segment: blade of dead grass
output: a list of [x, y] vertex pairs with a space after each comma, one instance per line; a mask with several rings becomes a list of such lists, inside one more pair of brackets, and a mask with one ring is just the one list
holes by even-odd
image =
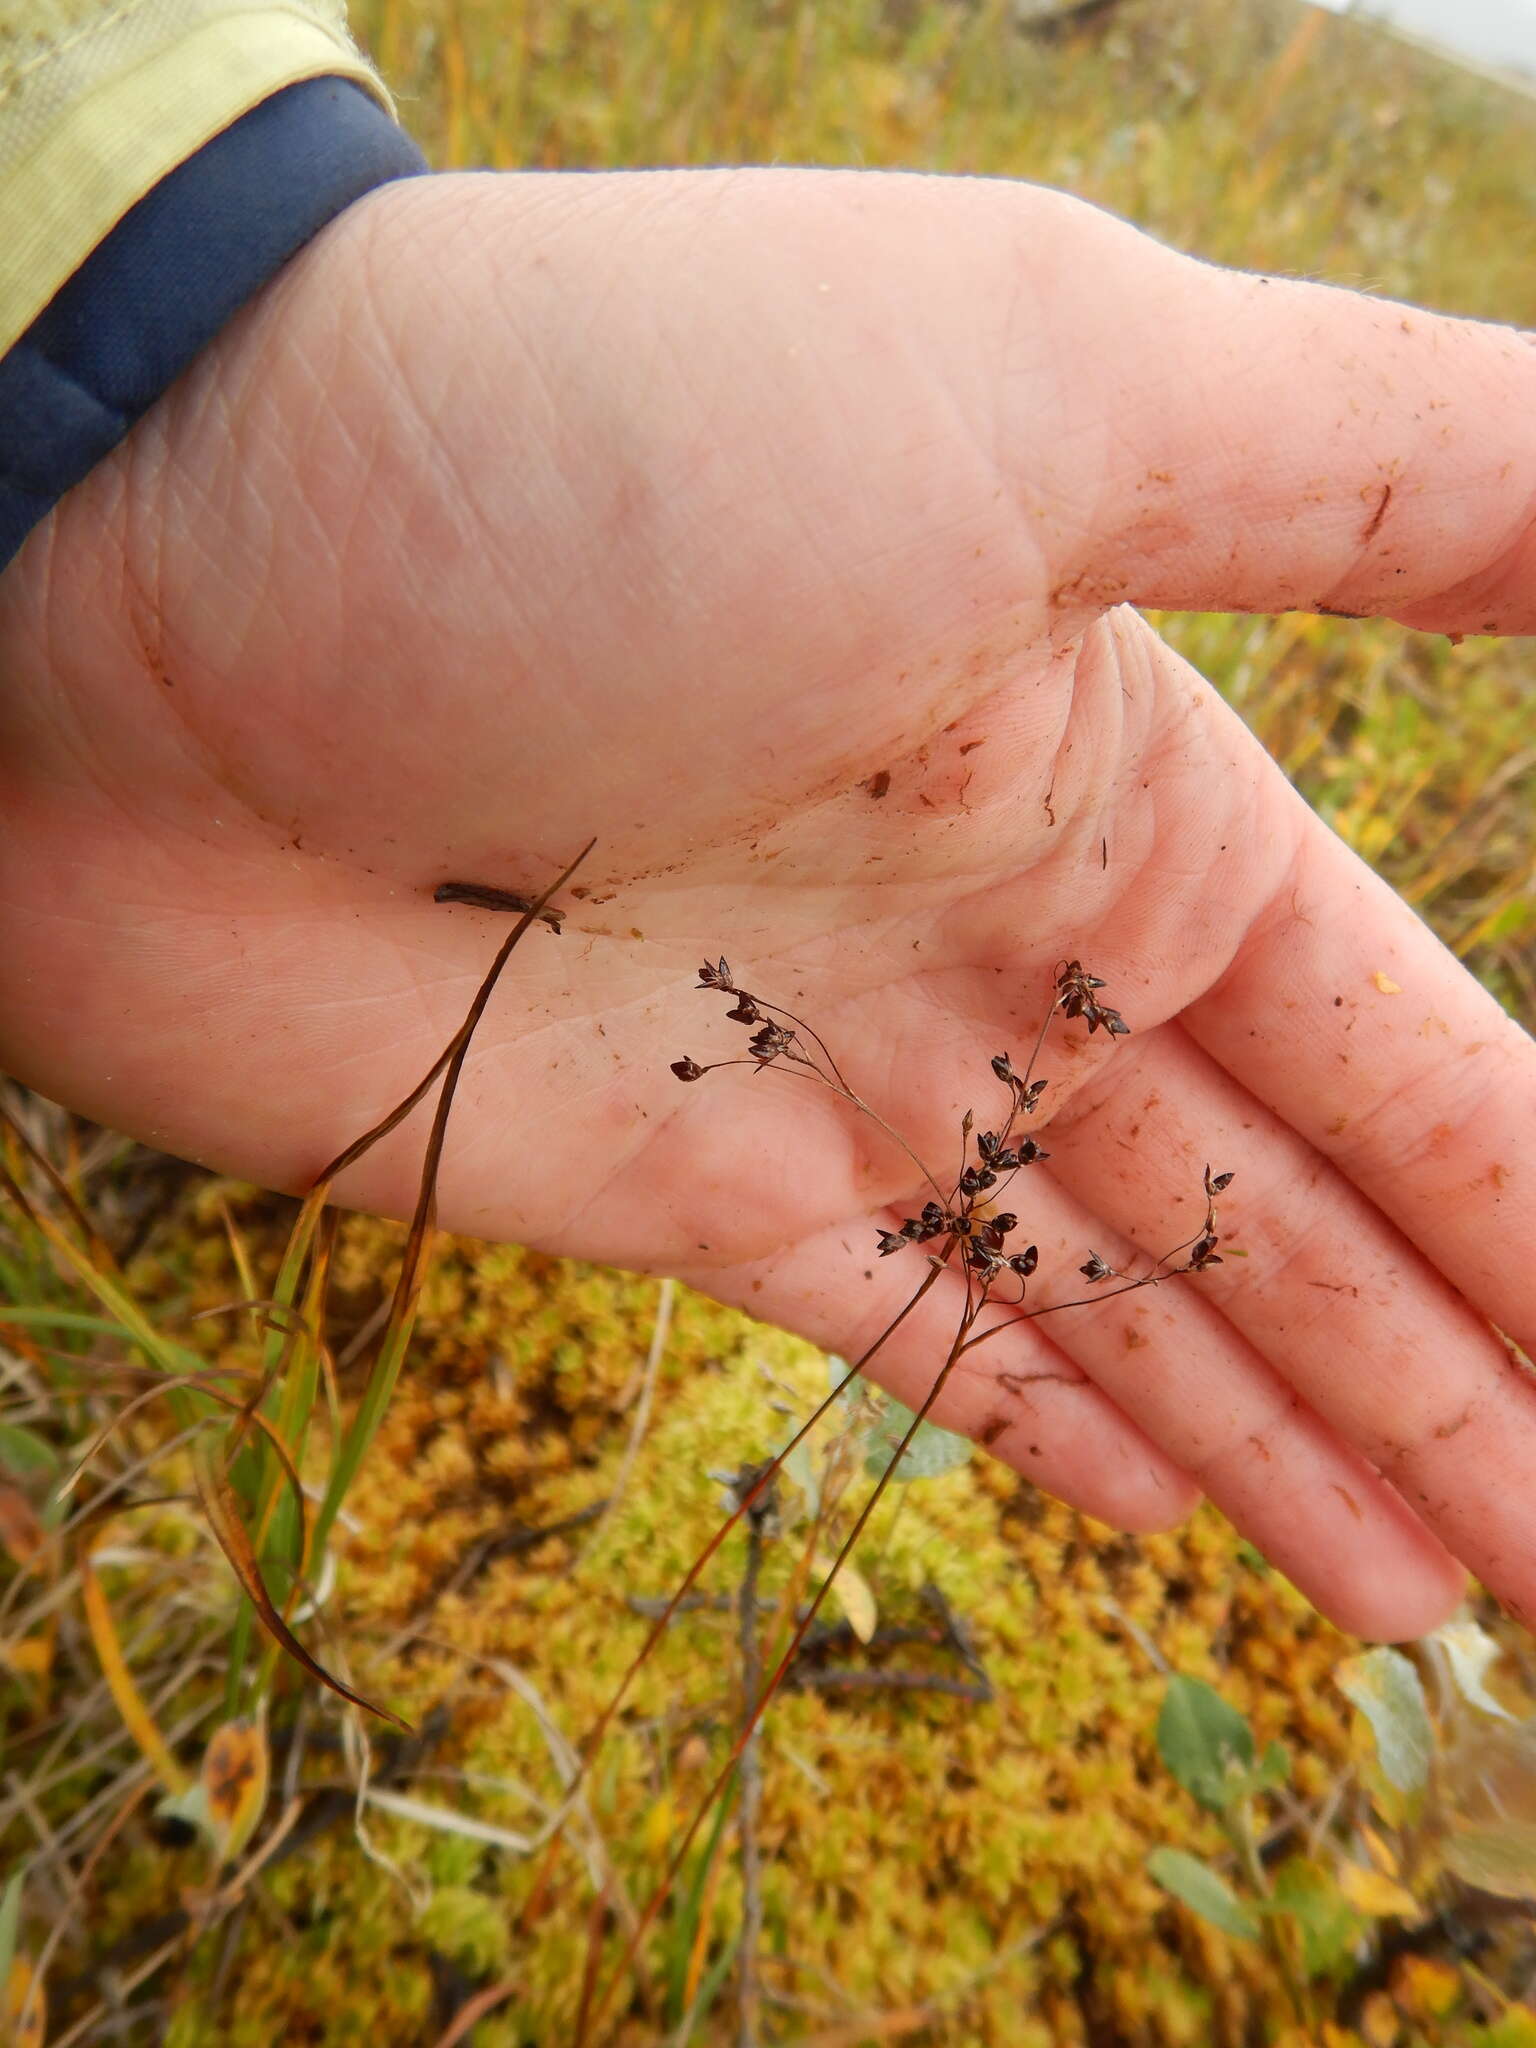
[[107, 1597], [91, 1558], [91, 1544], [89, 1538], [80, 1545], [79, 1562], [82, 1604], [99, 1664], [121, 1720], [168, 1794], [181, 1797], [189, 1788], [191, 1780], [172, 1755], [137, 1686], [123, 1653]]
[[521, 1971], [488, 1986], [478, 1992], [461, 2007], [448, 2026], [433, 2044], [433, 2048], [457, 2048], [467, 2037], [480, 2020], [527, 1986], [527, 1973]]
[[589, 1551], [613, 1516], [630, 1483], [650, 1419], [658, 1373], [665, 1354], [674, 1309], [676, 1282], [668, 1276], [660, 1281], [650, 1343], [642, 1372], [640, 1389], [620, 1465], [606, 1504], [597, 1517], [585, 1547]]
[[316, 1188], [327, 1188], [340, 1172], [396, 1126], [424, 1096], [439, 1072], [444, 1076], [425, 1153], [419, 1191], [388, 1322], [356, 1414], [333, 1465], [315, 1527], [316, 1551], [326, 1544], [335, 1517], [377, 1429], [399, 1373], [411, 1335], [428, 1252], [435, 1227], [437, 1180], [448, 1119], [469, 1046], [501, 975], [517, 945], [553, 896], [565, 886], [590, 852], [596, 840], [591, 840], [519, 918], [496, 954], [461, 1027], [423, 1082], [377, 1127], [345, 1150], [326, 1170]]
[[222, 1195], [216, 1199], [215, 1208], [224, 1232], [244, 1296], [253, 1306], [260, 1293], [247, 1246]]
[[[337, 1219], [328, 1205], [335, 1179], [402, 1123], [442, 1076], [413, 1215], [389, 1315], [355, 1415], [340, 1434], [309, 1540], [280, 1492], [280, 1477], [261, 1460], [253, 1482], [255, 1542], [248, 1534], [226, 1472], [201, 1468], [200, 1489], [217, 1510], [215, 1532], [250, 1599], [235, 1622], [227, 1702], [233, 1715], [244, 1687], [251, 1630], [259, 1615], [274, 1643], [292, 1652], [296, 1641], [267, 1590], [261, 1566], [281, 1563], [292, 1571], [294, 1587], [313, 1560], [324, 1556], [336, 1518], [383, 1417], [409, 1346], [435, 1225], [437, 1179], [450, 1111], [471, 1041], [510, 956], [551, 898], [570, 880], [596, 843], [592, 839], [517, 920], [483, 979], [463, 1023], [419, 1083], [383, 1118], [327, 1164], [304, 1200], [287, 1245], [272, 1296], [274, 1306], [293, 1312], [295, 1327], [268, 1329], [265, 1368], [282, 1387], [273, 1441], [294, 1464], [300, 1456], [323, 1378], [326, 1394], [333, 1397], [333, 1377], [323, 1339], [325, 1304]], [[298, 1660], [332, 1689], [390, 1720], [397, 1720], [332, 1679], [305, 1651]], [[266, 1696], [275, 1668], [275, 1650], [269, 1646], [251, 1688], [256, 1701]]]
[[118, 1409], [100, 1426], [77, 1456], [75, 1464], [56, 1489], [55, 1498], [61, 1502], [71, 1495], [107, 1442], [138, 1412], [155, 1400], [172, 1393], [180, 1387], [193, 1386], [236, 1409], [244, 1405], [223, 1394], [211, 1383], [219, 1377], [246, 1377], [243, 1367], [207, 1368], [203, 1372], [175, 1375], [141, 1390]]
[[116, 1270], [116, 1259], [62, 1175], [52, 1161], [9, 1110], [0, 1101], [0, 1124], [9, 1131], [50, 1185], [85, 1244], [91, 1256], [100, 1267]]
[[239, 1503], [217, 1450], [204, 1439], [193, 1445], [193, 1463], [198, 1495], [211, 1528], [250, 1603], [268, 1631], [294, 1661], [333, 1693], [410, 1733], [412, 1726], [399, 1716], [366, 1698], [327, 1671], [294, 1635], [268, 1593], [252, 1541], [241, 1518]]

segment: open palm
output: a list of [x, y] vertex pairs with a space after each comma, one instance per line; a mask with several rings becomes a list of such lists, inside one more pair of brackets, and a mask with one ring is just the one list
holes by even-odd
[[[908, 1298], [922, 1254], [876, 1258], [874, 1237], [931, 1192], [891, 1138], [800, 1075], [735, 1070], [683, 1088], [668, 1062], [739, 1054], [740, 1033], [694, 985], [706, 955], [816, 1025], [855, 1088], [944, 1179], [956, 1171], [961, 1113], [1002, 1120], [991, 1054], [1028, 1054], [1063, 956], [1079, 956], [1133, 1028], [1113, 1044], [1058, 1022], [1038, 1070], [1051, 1080], [1033, 1128], [1051, 1152], [1009, 1195], [1042, 1258], [1033, 1303], [1078, 1295], [1087, 1248], [1135, 1272], [1200, 1227], [1203, 1167], [1236, 1172], [1221, 1224], [1245, 1259], [1009, 1330], [956, 1371], [937, 1413], [1055, 1492], [1132, 1529], [1167, 1525], [1204, 1489], [1329, 1613], [1364, 1634], [1415, 1634], [1455, 1604], [1462, 1559], [1521, 1612], [1536, 1608], [1536, 1393], [1488, 1321], [1529, 1347], [1536, 1333], [1536, 1050], [1405, 907], [1316, 820], [1218, 697], [1127, 606], [1381, 610], [1436, 629], [1530, 630], [1535, 361], [1519, 338], [1325, 290], [1210, 271], [1059, 195], [989, 182], [794, 172], [434, 179], [375, 193], [294, 262], [31, 541], [0, 584], [0, 922], [7, 959], [0, 1058], [32, 1084], [147, 1141], [293, 1189], [410, 1088], [461, 1019], [505, 920], [432, 900], [445, 879], [536, 891], [593, 835], [562, 934], [531, 930], [475, 1043], [443, 1169], [446, 1224], [684, 1278], [854, 1355]], [[947, 1273], [880, 1356], [877, 1375], [915, 1403], [943, 1355], [962, 1283]], [[410, 1123], [352, 1173], [348, 1199], [397, 1214], [411, 1203], [422, 1134]]]

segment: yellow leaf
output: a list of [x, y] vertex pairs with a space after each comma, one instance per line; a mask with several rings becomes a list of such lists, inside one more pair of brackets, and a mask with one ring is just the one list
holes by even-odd
[[10, 2048], [42, 2048], [46, 2027], [46, 1998], [42, 1981], [35, 1975], [32, 1964], [25, 1956], [16, 1955], [11, 1963], [3, 2004], [3, 2016], [6, 2026], [5, 2038]]
[[1361, 1865], [1346, 1863], [1338, 1873], [1339, 1889], [1349, 1904], [1358, 1911], [1373, 1917], [1397, 1917], [1416, 1923], [1422, 1916], [1421, 1907], [1405, 1888], [1380, 1872]]
[[1501, 1897], [1536, 1900], [1536, 1834], [1527, 1823], [1481, 1828], [1459, 1828], [1447, 1835], [1443, 1850], [1446, 1867], [1464, 1882]]
[[26, 1565], [37, 1555], [45, 1539], [40, 1521], [28, 1498], [16, 1486], [4, 1485], [0, 1487], [0, 1543], [15, 1564]]
[[3, 1661], [7, 1668], [21, 1676], [45, 1677], [50, 1669], [53, 1658], [53, 1640], [47, 1633], [25, 1638], [7, 1647], [3, 1653]]
[[213, 1735], [204, 1754], [200, 1775], [206, 1795], [208, 1812], [224, 1861], [237, 1857], [254, 1832], [265, 1807], [269, 1781], [269, 1751], [261, 1718], [243, 1717], [224, 1724]]
[[655, 1860], [660, 1860], [669, 1848], [676, 1820], [676, 1806], [669, 1796], [664, 1795], [651, 1805], [642, 1822], [641, 1839], [646, 1855]]
[[[874, 1595], [866, 1579], [852, 1566], [845, 1562], [837, 1572], [833, 1585], [833, 1591], [853, 1632], [860, 1642], [866, 1644], [871, 1640], [877, 1625], [877, 1606]], [[826, 1576], [832, 1572], [831, 1562], [823, 1558], [817, 1560], [816, 1568]]]
[[107, 1598], [87, 1550], [82, 1549], [79, 1565], [83, 1608], [101, 1669], [122, 1721], [163, 1785], [175, 1797], [188, 1790], [188, 1777], [172, 1755], [138, 1689], [123, 1654]]
[[1393, 1973], [1393, 1989], [1399, 2005], [1413, 2017], [1441, 2018], [1452, 2012], [1460, 2001], [1463, 1983], [1458, 1972], [1452, 1965], [1440, 1960], [1414, 1955], [1400, 1957]]
[[675, 1769], [678, 1774], [695, 1773], [703, 1769], [710, 1759], [708, 1745], [700, 1734], [693, 1732], [685, 1739], [677, 1753], [675, 1761]]
[[1358, 2024], [1363, 2038], [1373, 2048], [1394, 2048], [1400, 2029], [1399, 2017], [1391, 1999], [1385, 1992], [1378, 1991], [1369, 1995], [1364, 2002]]
[[1362, 1839], [1373, 1866], [1387, 1877], [1395, 1879], [1399, 1873], [1399, 1863], [1396, 1853], [1390, 1844], [1375, 1830], [1367, 1826], [1362, 1829]]
[[1442, 1755], [1439, 1772], [1445, 1862], [1465, 1882], [1504, 1897], [1536, 1899], [1536, 1721], [1502, 1722], [1478, 1715], [1474, 1725], [1459, 1728]]

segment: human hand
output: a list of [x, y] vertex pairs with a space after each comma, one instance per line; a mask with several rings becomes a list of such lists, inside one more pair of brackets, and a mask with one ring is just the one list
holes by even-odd
[[[1053, 1155], [1009, 1196], [1042, 1256], [1032, 1302], [1081, 1291], [1080, 1259], [1157, 1254], [1199, 1227], [1202, 1165], [1238, 1174], [1220, 1214], [1245, 1261], [1012, 1330], [961, 1363], [936, 1413], [1054, 1492], [1133, 1530], [1176, 1521], [1203, 1488], [1329, 1615], [1367, 1636], [1421, 1633], [1460, 1597], [1455, 1554], [1522, 1614], [1536, 1608], [1536, 1392], [1487, 1325], [1536, 1341], [1536, 1049], [1403, 905], [1307, 809], [1237, 718], [1126, 606], [1380, 611], [1435, 630], [1536, 631], [1531, 518], [1536, 362], [1519, 337], [1323, 289], [1209, 270], [1060, 195], [1000, 183], [862, 174], [734, 172], [440, 178], [387, 187], [346, 213], [273, 283], [31, 541], [0, 582], [2, 1060], [59, 1100], [168, 1149], [295, 1190], [410, 1088], [457, 1025], [505, 924], [431, 899], [448, 878], [536, 890], [596, 833], [563, 936], [531, 930], [477, 1039], [449, 1136], [440, 1203], [448, 1227], [680, 1276], [853, 1357], [907, 1299], [914, 1260], [874, 1257], [874, 1238], [926, 1195], [902, 1151], [826, 1093], [763, 1074], [679, 1087], [667, 1062], [741, 1050], [693, 973], [706, 954], [814, 1022], [857, 1088], [932, 1162], [952, 1162], [964, 1108], [989, 1121], [992, 1053], [1028, 1051], [1061, 956], [1078, 955], [1134, 1029], [1115, 1044], [1056, 1029], [1036, 1131]], [[878, 1358], [878, 1376], [916, 1406], [949, 1342], [960, 1279], [947, 1273]], [[349, 1175], [346, 1198], [390, 1213], [410, 1208], [422, 1133], [409, 1122]]]

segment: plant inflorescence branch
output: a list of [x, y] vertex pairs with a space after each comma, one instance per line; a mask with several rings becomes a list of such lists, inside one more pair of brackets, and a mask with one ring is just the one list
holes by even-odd
[[[959, 1270], [966, 1294], [948, 1351], [888, 1463], [860, 1510], [819, 1589], [803, 1611], [774, 1670], [749, 1707], [729, 1756], [696, 1810], [606, 1985], [584, 2012], [577, 2048], [607, 2014], [619, 1984], [664, 1903], [708, 1812], [730, 1783], [778, 1686], [785, 1680], [835, 1581], [918, 1431], [923, 1427], [963, 1354], [1013, 1324], [1075, 1303], [1058, 1302], [1007, 1316], [978, 1332], [975, 1325], [988, 1305], [1021, 1310], [1040, 1260], [1036, 1244], [1008, 1249], [1021, 1219], [999, 1205], [1020, 1173], [1051, 1156], [1034, 1137], [1021, 1134], [1049, 1084], [1033, 1072], [1054, 1019], [1079, 1020], [1115, 1039], [1131, 1029], [1119, 1011], [1099, 999], [1105, 983], [1072, 958], [1057, 966], [1053, 997], [1022, 1075], [1005, 1052], [991, 1058], [992, 1075], [1010, 1091], [999, 1127], [977, 1131], [971, 1110], [962, 1119], [960, 1164], [951, 1182], [943, 1183], [897, 1130], [851, 1087], [819, 1034], [794, 1013], [743, 987], [723, 956], [700, 967], [698, 988], [730, 997], [727, 1019], [749, 1032], [746, 1054], [704, 1064], [685, 1054], [670, 1065], [679, 1081], [691, 1084], [722, 1067], [747, 1065], [760, 1072], [771, 1067], [821, 1084], [899, 1144], [934, 1194], [918, 1214], [876, 1234], [879, 1256], [894, 1256], [913, 1244], [927, 1247], [927, 1271], [909, 1301], [787, 1445], [755, 1472], [734, 1508], [656, 1619], [635, 1662], [602, 1716], [586, 1749], [589, 1759], [628, 1689], [631, 1679], [731, 1528], [756, 1505], [787, 1457], [946, 1270]], [[1204, 1172], [1205, 1213], [1202, 1230], [1138, 1277], [1123, 1274], [1093, 1250], [1079, 1270], [1092, 1284], [1118, 1279], [1124, 1284], [1081, 1300], [1096, 1301], [1221, 1263], [1214, 1202], [1234, 1176]], [[1190, 1254], [1181, 1267], [1169, 1264], [1183, 1250]]]

